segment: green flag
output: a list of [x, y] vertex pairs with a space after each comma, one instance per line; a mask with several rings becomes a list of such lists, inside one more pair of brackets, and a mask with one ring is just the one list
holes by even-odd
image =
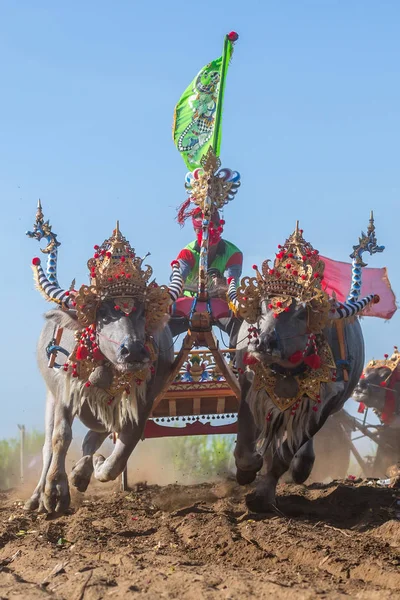
[[222, 56], [206, 65], [198, 74], [184, 92], [175, 108], [173, 128], [173, 139], [178, 150], [181, 154], [187, 167], [192, 170], [200, 166], [200, 160], [212, 145], [216, 155], [219, 156], [221, 141], [221, 120], [223, 99], [226, 75], [233, 50], [233, 43], [238, 37], [236, 33], [232, 32], [225, 37], [224, 48]]

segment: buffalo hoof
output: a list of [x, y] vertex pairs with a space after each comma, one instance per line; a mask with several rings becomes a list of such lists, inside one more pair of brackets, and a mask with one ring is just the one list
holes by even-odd
[[38, 509], [40, 504], [40, 493], [35, 492], [27, 502], [26, 502], [23, 509], [29, 512], [32, 512]]
[[262, 513], [275, 512], [276, 505], [275, 500], [271, 501], [266, 495], [258, 493], [259, 492], [255, 491], [248, 494], [245, 499], [247, 508], [251, 512], [258, 513]]
[[250, 484], [256, 479], [257, 473], [259, 471], [248, 471], [237, 468], [236, 473], [236, 480], [238, 484], [242, 486]]
[[66, 512], [70, 505], [70, 495], [67, 474], [65, 473], [55, 475], [52, 479], [47, 479], [43, 496], [43, 502], [45, 510], [49, 514], [62, 514]]
[[298, 484], [302, 484], [307, 480], [311, 473], [314, 465], [315, 457], [306, 457], [302, 456], [297, 459], [293, 459], [292, 464], [290, 470], [290, 474], [292, 479], [294, 483]]
[[90, 482], [91, 477], [93, 473], [93, 463], [92, 456], [83, 456], [77, 463], [73, 468], [70, 477], [70, 483], [81, 492], [85, 492]]

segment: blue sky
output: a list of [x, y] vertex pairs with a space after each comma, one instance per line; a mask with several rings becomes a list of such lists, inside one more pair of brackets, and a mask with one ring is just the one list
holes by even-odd
[[[245, 273], [251, 273], [251, 265], [273, 255], [276, 247], [291, 233], [298, 218], [308, 240], [326, 256], [346, 261], [362, 228], [366, 227], [371, 207], [375, 212], [378, 240], [387, 251], [368, 260], [371, 266], [387, 266], [394, 290], [400, 290], [397, 252], [399, 235], [400, 43], [398, 32], [400, 5], [397, 1], [345, 0], [230, 1], [110, 2], [86, 0], [59, 3], [3, 0], [0, 5], [0, 194], [2, 210], [3, 281], [0, 308], [3, 319], [3, 340], [0, 346], [3, 409], [0, 436], [15, 435], [17, 422], [41, 428], [44, 416], [44, 387], [35, 364], [35, 346], [47, 305], [34, 289], [30, 264], [38, 245], [23, 234], [32, 227], [38, 197], [62, 244], [59, 257], [59, 279], [66, 287], [75, 276], [79, 284], [87, 281], [86, 263], [94, 245], [109, 236], [118, 217], [122, 231], [139, 254], [152, 253], [150, 261], [160, 282], [167, 282], [170, 261], [193, 236], [189, 226], [181, 230], [174, 221], [175, 209], [185, 197], [183, 182], [186, 169], [170, 137], [174, 103], [200, 68], [220, 54], [224, 34], [233, 29], [240, 33], [229, 74], [226, 90], [221, 157], [224, 165], [241, 171], [242, 186], [233, 203], [225, 210], [225, 236], [241, 247], [245, 256]], [[399, 315], [390, 322], [366, 318], [363, 323], [368, 357], [380, 357], [400, 341]]]

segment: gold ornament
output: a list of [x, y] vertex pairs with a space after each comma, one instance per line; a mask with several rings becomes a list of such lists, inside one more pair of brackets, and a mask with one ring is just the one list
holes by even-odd
[[86, 326], [95, 322], [97, 308], [102, 301], [112, 299], [121, 311], [128, 316], [135, 308], [137, 303], [145, 302], [146, 325], [148, 330], [155, 328], [169, 311], [170, 297], [167, 286], [159, 286], [154, 282], [149, 282], [153, 272], [152, 268], [147, 265], [143, 268], [143, 259], [136, 257], [134, 250], [119, 230], [118, 221], [113, 235], [100, 246], [96, 246], [94, 257], [88, 260], [88, 265], [90, 272], [90, 286], [82, 286], [76, 294], [72, 305], [76, 308], [79, 322]]
[[387, 354], [383, 360], [372, 360], [367, 364], [366, 369], [380, 368], [384, 367], [390, 370], [389, 378], [393, 372], [399, 367], [400, 363], [400, 353], [397, 347], [395, 345], [394, 352], [390, 358]]
[[231, 189], [238, 185], [230, 181], [226, 181], [221, 177], [217, 173], [221, 166], [221, 161], [215, 154], [211, 145], [208, 151], [202, 158], [200, 162], [202, 167], [198, 172], [198, 178], [193, 180], [191, 184], [191, 199], [194, 204], [204, 209], [207, 204], [206, 199], [211, 197], [212, 201], [213, 209], [221, 209], [229, 200]]
[[251, 365], [250, 369], [255, 372], [254, 384], [255, 390], [264, 390], [268, 395], [277, 408], [281, 411], [287, 410], [300, 402], [305, 395], [316, 403], [320, 403], [320, 394], [321, 384], [333, 381], [336, 377], [336, 367], [332, 352], [326, 340], [323, 341], [318, 349], [318, 353], [321, 359], [321, 365], [318, 369], [308, 370], [302, 375], [293, 376], [297, 384], [297, 390], [295, 395], [290, 398], [279, 397], [275, 392], [276, 387], [279, 375], [272, 371], [270, 367], [259, 362]]
[[311, 333], [320, 333], [327, 323], [329, 312], [332, 307], [328, 293], [322, 288], [323, 275], [325, 266], [318, 253], [304, 238], [297, 222], [295, 231], [287, 240], [276, 256], [273, 267], [269, 265], [270, 260], [265, 260], [262, 265], [261, 272], [256, 269], [256, 277], [251, 278], [247, 277], [243, 278], [236, 294], [239, 305], [239, 313], [248, 323], [255, 323], [260, 315], [260, 306], [263, 300], [268, 301], [270, 309], [277, 315], [283, 312], [288, 312], [293, 301], [306, 304], [308, 311], [308, 328]]

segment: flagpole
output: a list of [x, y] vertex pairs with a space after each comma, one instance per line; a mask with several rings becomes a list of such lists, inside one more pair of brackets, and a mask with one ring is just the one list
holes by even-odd
[[229, 34], [225, 35], [222, 58], [221, 71], [221, 78], [217, 102], [214, 132], [213, 148], [216, 156], [218, 156], [221, 139], [221, 125], [223, 101], [225, 87], [226, 77], [227, 63], [229, 59], [229, 50], [231, 44], [238, 39], [238, 35], [234, 31]]
[[[208, 194], [204, 200], [202, 211], [203, 215], [202, 226], [202, 240], [200, 249], [199, 268], [198, 293], [198, 299], [201, 301], [206, 301], [208, 297], [207, 284], [208, 262], [209, 236], [209, 228], [214, 205], [213, 199]], [[231, 32], [225, 36], [223, 50], [221, 68], [221, 77], [218, 94], [214, 130], [214, 137], [212, 145], [215, 156], [218, 156], [221, 137], [221, 126], [222, 110], [224, 93], [226, 76], [227, 64], [230, 57], [230, 45], [239, 38], [237, 32]]]

